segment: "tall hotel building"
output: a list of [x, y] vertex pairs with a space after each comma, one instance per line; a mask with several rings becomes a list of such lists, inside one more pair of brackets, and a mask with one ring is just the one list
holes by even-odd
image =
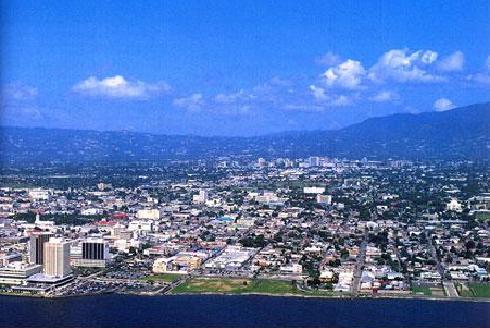
[[47, 276], [54, 277], [60, 277], [60, 278], [68, 276], [71, 272], [70, 259], [70, 243], [65, 241], [61, 238], [50, 238], [49, 242], [44, 244], [44, 262], [43, 266], [44, 272]]

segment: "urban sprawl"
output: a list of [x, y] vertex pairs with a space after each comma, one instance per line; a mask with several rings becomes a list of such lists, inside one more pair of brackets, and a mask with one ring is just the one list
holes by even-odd
[[265, 159], [241, 160], [227, 159], [173, 162], [168, 165], [149, 163], [130, 165], [106, 164], [71, 168], [60, 165], [27, 167], [22, 169], [5, 169], [0, 177], [0, 293], [52, 297], [106, 293], [130, 293], [152, 295], [179, 293], [254, 293], [307, 296], [344, 297], [417, 297], [475, 299], [489, 297], [490, 244], [489, 231], [490, 207], [489, 164], [464, 161], [424, 162], [397, 160], [378, 161], [333, 159], [320, 157], [301, 159]]

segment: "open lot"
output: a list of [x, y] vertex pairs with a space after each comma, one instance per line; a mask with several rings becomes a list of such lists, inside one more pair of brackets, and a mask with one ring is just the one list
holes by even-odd
[[141, 280], [150, 282], [157, 281], [167, 282], [170, 283], [176, 281], [183, 278], [183, 275], [179, 274], [166, 273], [162, 273], [157, 275], [147, 276], [140, 279]]
[[212, 292], [221, 293], [257, 293], [278, 294], [299, 293], [290, 281], [268, 280], [258, 280], [236, 279], [208, 279], [196, 278], [176, 287], [172, 292], [175, 293], [207, 293], [205, 292], [214, 293]]

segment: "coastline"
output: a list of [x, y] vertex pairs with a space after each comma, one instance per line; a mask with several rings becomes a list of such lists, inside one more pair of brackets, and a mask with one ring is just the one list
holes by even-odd
[[129, 292], [109, 292], [86, 294], [60, 295], [45, 295], [33, 294], [0, 292], [0, 296], [13, 297], [28, 297], [43, 299], [59, 299], [79, 297], [89, 297], [107, 295], [125, 295], [130, 296], [153, 297], [163, 296], [167, 297], [178, 296], [192, 296], [207, 295], [230, 296], [259, 296], [276, 297], [299, 298], [324, 299], [327, 300], [343, 300], [347, 301], [364, 299], [369, 300], [385, 300], [389, 299], [406, 300], [431, 301], [458, 302], [483, 303], [490, 303], [490, 298], [462, 297], [430, 297], [419, 295], [379, 295], [375, 296], [371, 295], [360, 295], [356, 296], [346, 295], [306, 295], [290, 293], [281, 294], [277, 293], [243, 292], [244, 293], [222, 292], [184, 292], [160, 294]]

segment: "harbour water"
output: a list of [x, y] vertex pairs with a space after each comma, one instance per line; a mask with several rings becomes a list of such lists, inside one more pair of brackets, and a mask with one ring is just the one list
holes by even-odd
[[41, 298], [0, 296], [0, 327], [7, 327], [241, 327], [409, 327], [490, 327], [490, 303], [404, 299], [352, 299], [348, 300], [288, 297], [204, 295], [154, 296], [111, 295], [59, 298]]

